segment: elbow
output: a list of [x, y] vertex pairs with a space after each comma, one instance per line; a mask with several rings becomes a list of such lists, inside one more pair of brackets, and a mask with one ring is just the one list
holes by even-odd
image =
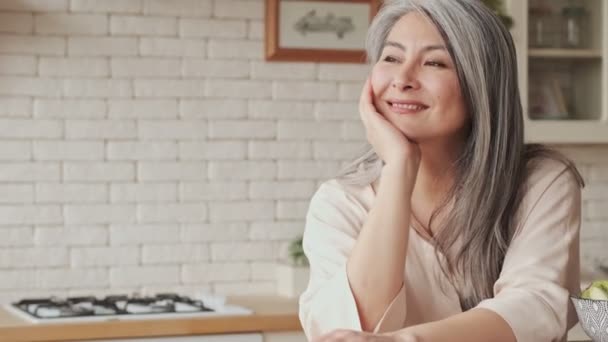
[[318, 327], [319, 325], [314, 322], [313, 316], [311, 312], [310, 303], [306, 303], [302, 301], [302, 297], [300, 297], [298, 317], [303, 331], [305, 334], [308, 341], [314, 340], [316, 338], [322, 335], [323, 333]]
[[403, 331], [399, 331], [385, 334], [382, 335], [389, 337], [390, 337], [396, 342], [425, 342], [424, 338], [418, 334], [417, 333], [404, 330]]

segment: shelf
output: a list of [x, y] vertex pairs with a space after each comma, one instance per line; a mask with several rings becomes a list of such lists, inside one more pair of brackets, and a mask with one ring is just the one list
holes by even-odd
[[588, 59], [601, 58], [602, 56], [602, 51], [595, 49], [568, 49], [546, 48], [530, 48], [528, 51], [528, 56], [535, 58], [578, 58], [583, 59], [590, 58]]
[[544, 123], [556, 124], [567, 123], [577, 123], [596, 124], [605, 124], [605, 120], [599, 119], [574, 119], [570, 118], [566, 119], [556, 119], [550, 118], [552, 119], [536, 118], [531, 118], [530, 120], [535, 122]]
[[569, 119], [575, 121], [582, 121], [597, 120], [603, 117], [602, 104], [601, 81], [602, 67], [601, 58], [593, 59], [586, 59], [553, 58], [549, 59], [531, 59], [528, 65], [528, 79], [527, 86], [528, 96], [527, 107], [531, 116], [529, 119], [543, 121], [542, 117], [558, 119], [556, 114], [561, 113], [564, 119]]
[[[517, 51], [520, 93], [524, 112], [525, 142], [560, 144], [571, 144], [608, 143], [608, 59], [608, 0], [577, 0], [576, 3], [584, 6], [588, 14], [581, 26], [581, 48], [569, 48], [563, 45], [564, 29], [568, 25], [561, 15], [563, 8], [569, 5], [572, 0], [506, 0], [505, 4], [509, 14], [513, 17], [515, 23], [512, 32]], [[544, 4], [550, 8], [553, 17], [546, 19], [542, 28], [547, 34], [547, 43], [556, 42], [552, 45], [534, 46], [535, 31], [529, 20], [536, 18], [530, 16], [530, 9]], [[564, 116], [554, 115], [550, 113], [558, 113]], [[561, 39], [555, 38], [557, 34]]]
[[598, 120], [529, 120], [526, 122], [525, 137], [526, 142], [559, 144], [586, 143], [607, 143], [608, 121], [600, 119]]

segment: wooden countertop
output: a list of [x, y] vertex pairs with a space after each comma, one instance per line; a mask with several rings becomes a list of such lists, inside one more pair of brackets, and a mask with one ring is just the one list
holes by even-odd
[[[298, 308], [297, 300], [273, 296], [256, 296], [254, 297], [237, 297], [229, 298], [228, 302], [246, 307], [254, 311], [253, 315], [241, 316], [204, 317], [194, 318], [142, 320], [123, 321], [53, 324], [36, 324], [28, 322], [14, 315], [0, 307], [0, 342], [43, 341], [62, 341], [113, 338], [126, 338], [164, 336], [179, 336], [213, 334], [251, 332], [302, 331], [297, 314]], [[578, 325], [569, 331], [568, 341], [591, 341]]]
[[0, 342], [41, 341], [59, 341], [116, 338], [125, 338], [163, 336], [176, 336], [252, 332], [295, 331], [300, 331], [301, 327], [297, 314], [297, 300], [273, 296], [260, 296], [256, 297], [234, 297], [228, 299], [228, 303], [244, 306], [254, 311], [254, 315], [238, 316], [206, 317], [191, 318], [139, 320], [75, 323], [33, 323], [25, 321], [0, 307]]

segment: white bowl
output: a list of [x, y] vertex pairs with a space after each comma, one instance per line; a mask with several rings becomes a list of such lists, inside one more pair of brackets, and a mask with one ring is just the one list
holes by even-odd
[[587, 335], [591, 338], [593, 342], [608, 342], [608, 300], [594, 300], [571, 296], [572, 301], [576, 310], [579, 320], [581, 326]]

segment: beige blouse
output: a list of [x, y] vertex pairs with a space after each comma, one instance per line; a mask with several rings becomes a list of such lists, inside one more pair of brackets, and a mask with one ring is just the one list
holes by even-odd
[[[519, 342], [565, 341], [568, 329], [577, 323], [577, 317], [568, 295], [580, 293], [579, 272], [579, 238], [581, 203], [581, 191], [575, 176], [560, 162], [546, 159], [538, 161], [526, 184], [527, 190], [519, 210], [517, 229], [507, 252], [499, 279], [494, 283], [494, 297], [480, 302], [477, 307], [493, 310], [509, 324]], [[306, 222], [303, 247], [310, 263], [310, 280], [307, 288], [300, 298], [299, 316], [305, 332], [309, 339], [337, 329], [361, 330], [360, 320], [346, 271], [346, 262], [376, 196], [371, 185], [360, 187], [343, 185], [334, 179], [322, 184], [311, 200]], [[454, 286], [439, 270], [432, 245], [411, 227], [405, 268], [404, 285], [388, 307], [375, 329], [376, 332], [394, 331], [409, 326], [439, 320], [462, 312]]]

